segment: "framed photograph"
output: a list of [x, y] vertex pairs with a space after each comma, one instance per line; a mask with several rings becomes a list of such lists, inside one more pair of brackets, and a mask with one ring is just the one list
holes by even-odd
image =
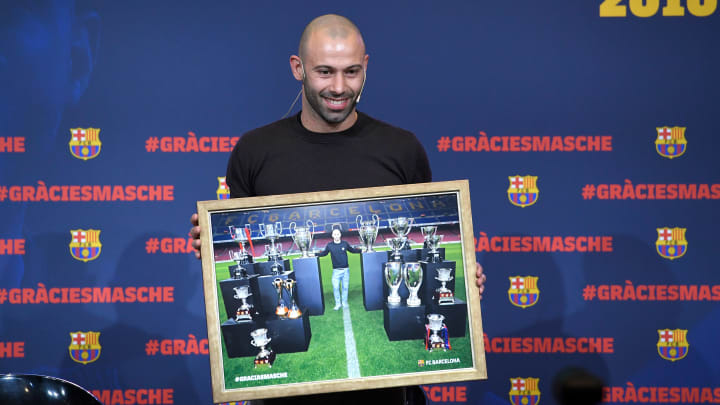
[[197, 202], [202, 242], [202, 265], [214, 403], [221, 402], [469, 380], [487, 379], [479, 296], [475, 280], [475, 255], [468, 181], [456, 181]]

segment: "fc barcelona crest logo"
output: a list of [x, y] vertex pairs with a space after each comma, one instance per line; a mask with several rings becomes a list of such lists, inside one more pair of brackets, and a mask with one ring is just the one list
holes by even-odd
[[512, 277], [509, 277], [510, 283], [510, 287], [508, 291], [508, 296], [511, 303], [516, 306], [523, 308], [523, 309], [536, 304], [539, 298], [539, 290], [537, 286], [538, 277], [528, 276], [516, 276]]
[[672, 260], [682, 257], [686, 252], [688, 243], [685, 237], [686, 228], [680, 228], [676, 227], [674, 228], [665, 227], [663, 228], [657, 228], [658, 236], [656, 243], [656, 248], [659, 255], [664, 258]]
[[521, 176], [509, 176], [510, 185], [507, 191], [509, 200], [512, 204], [520, 207], [524, 207], [532, 205], [536, 203], [538, 199], [539, 191], [537, 187], [537, 176]]
[[218, 181], [218, 188], [216, 192], [217, 194], [217, 199], [220, 200], [226, 200], [230, 198], [230, 190], [226, 182], [226, 177], [217, 177]]
[[69, 144], [70, 151], [73, 156], [79, 159], [86, 160], [94, 158], [100, 153], [102, 143], [99, 139], [100, 128], [70, 128], [71, 136]]
[[85, 262], [96, 259], [100, 255], [102, 246], [99, 240], [99, 236], [100, 230], [95, 230], [91, 229], [87, 230], [78, 229], [76, 230], [71, 230], [71, 241], [69, 245], [71, 256], [78, 260]]
[[99, 343], [99, 338], [100, 332], [91, 332], [93, 331], [83, 332], [79, 331], [77, 332], [70, 332], [71, 342], [68, 348], [69, 349], [70, 357], [76, 362], [84, 364], [90, 363], [95, 361], [99, 358], [101, 350], [101, 346]]
[[531, 378], [533, 377], [524, 378], [518, 377], [510, 379], [511, 387], [509, 394], [511, 404], [516, 405], [538, 405], [540, 397], [539, 384], [539, 378]]
[[671, 159], [681, 156], [685, 153], [687, 146], [687, 142], [685, 138], [685, 133], [686, 127], [656, 127], [657, 133], [657, 137], [655, 143], [657, 152], [662, 156]]
[[673, 330], [667, 329], [661, 329], [663, 330], [658, 330], [659, 338], [657, 345], [659, 355], [665, 360], [674, 361], [672, 362], [685, 358], [688, 352], [689, 344], [687, 341], [687, 334], [688, 330], [677, 329]]

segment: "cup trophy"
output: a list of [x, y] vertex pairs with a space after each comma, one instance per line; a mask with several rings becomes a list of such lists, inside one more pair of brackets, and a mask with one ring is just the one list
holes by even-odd
[[278, 261], [282, 259], [281, 258], [282, 245], [283, 244], [279, 243], [271, 245], [265, 244], [265, 251], [269, 261], [273, 261], [270, 270], [271, 270], [271, 274], [276, 276], [281, 274], [284, 270], [283, 265]]
[[389, 238], [385, 240], [388, 246], [392, 251], [391, 257], [391, 261], [398, 262], [402, 262], [402, 256], [401, 252], [407, 242], [407, 237], [396, 237], [394, 238]]
[[242, 300], [241, 306], [237, 308], [236, 314], [235, 321], [238, 322], [245, 320], [252, 320], [253, 305], [247, 303], [247, 298], [253, 294], [249, 290], [249, 285], [242, 285], [244, 286], [234, 287], [235, 294], [233, 298]]
[[446, 288], [446, 283], [452, 280], [453, 278], [451, 274], [452, 268], [437, 268], [438, 275], [434, 278], [442, 283], [441, 287], [435, 290], [435, 294], [439, 305], [447, 305], [454, 304], [454, 293], [450, 289]]
[[436, 263], [440, 262], [440, 253], [438, 249], [439, 244], [442, 243], [443, 235], [434, 234], [426, 238], [426, 243], [429, 249], [428, 256], [429, 262]]
[[259, 224], [259, 232], [261, 237], [270, 241], [270, 249], [265, 249], [268, 253], [268, 260], [279, 260], [281, 252], [276, 246], [275, 241], [282, 236], [282, 225], [279, 221], [274, 224]]
[[278, 294], [278, 301], [275, 312], [279, 316], [286, 316], [288, 312], [288, 307], [286, 306], [282, 297], [282, 291], [284, 287], [284, 280], [280, 278], [276, 278], [273, 280], [273, 284]]
[[232, 259], [239, 263], [237, 265], [250, 263], [250, 259], [252, 256], [246, 249], [245, 245], [248, 241], [250, 233], [250, 225], [246, 224], [244, 228], [236, 227], [231, 225], [229, 228], [230, 234], [233, 240], [239, 244], [240, 248], [240, 255], [238, 259], [234, 257]]
[[384, 270], [385, 281], [390, 290], [390, 294], [387, 298], [388, 305], [393, 306], [398, 306], [401, 302], [401, 298], [398, 293], [398, 290], [402, 282], [402, 263], [398, 262], [386, 262]]
[[414, 218], [400, 217], [394, 219], [389, 217], [388, 222], [391, 232], [397, 237], [407, 237], [411, 229], [414, 222]]
[[310, 247], [312, 242], [312, 238], [315, 231], [315, 225], [309, 218], [306, 222], [306, 226], [302, 226], [298, 227], [295, 222], [291, 222], [289, 226], [290, 233], [295, 243], [301, 251], [301, 257], [304, 258], [310, 257], [309, 252]]
[[363, 221], [361, 215], [356, 216], [356, 224], [360, 239], [362, 243], [365, 248], [365, 252], [374, 252], [373, 245], [377, 237], [379, 231], [380, 225], [380, 220], [377, 214], [372, 214], [372, 220]]
[[267, 328], [261, 328], [252, 331], [250, 335], [252, 338], [251, 344], [256, 347], [260, 348], [260, 351], [255, 358], [254, 363], [256, 368], [259, 366], [267, 366], [271, 368], [275, 358], [275, 353], [270, 349], [265, 349], [272, 339], [267, 336]]
[[407, 262], [402, 265], [402, 277], [404, 280], [405, 284], [409, 291], [409, 296], [407, 300], [407, 307], [416, 307], [421, 305], [421, 301], [418, 296], [418, 292], [422, 283], [423, 275], [423, 270], [421, 264], [418, 262]]
[[231, 254], [233, 259], [236, 263], [237, 267], [233, 269], [230, 269], [230, 274], [232, 279], [244, 279], [248, 278], [248, 274], [246, 269], [242, 265], [247, 263], [247, 256], [241, 251], [232, 251]]
[[435, 349], [439, 349], [442, 348], [445, 352], [449, 347], [447, 340], [447, 332], [442, 333], [446, 336], [440, 336], [439, 333], [445, 329], [443, 322], [445, 318], [442, 314], [430, 314], [427, 317], [429, 323], [425, 326], [432, 334], [426, 337], [426, 349], [431, 352]]
[[436, 234], [437, 230], [437, 226], [433, 225], [426, 225], [420, 227], [421, 233], [423, 235], [424, 241], [427, 241], [431, 237]]
[[284, 282], [284, 287], [288, 292], [291, 298], [291, 305], [287, 313], [287, 318], [294, 319], [299, 318], [302, 314], [302, 312], [297, 305], [295, 299], [294, 295], [294, 291], [296, 283], [296, 281], [292, 279], [286, 279]]

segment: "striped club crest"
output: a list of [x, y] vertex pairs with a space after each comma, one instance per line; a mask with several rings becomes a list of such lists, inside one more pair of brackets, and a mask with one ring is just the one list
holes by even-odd
[[685, 133], [686, 127], [669, 127], [666, 126], [662, 127], [656, 127], [657, 132], [657, 136], [655, 143], [657, 153], [664, 157], [671, 159], [681, 156], [685, 153], [687, 146], [687, 142], [685, 138]]
[[524, 207], [532, 205], [536, 203], [538, 199], [539, 193], [537, 186], [537, 176], [521, 176], [517, 175], [515, 176], [508, 176], [510, 184], [507, 191], [509, 200], [512, 204], [520, 207]]
[[230, 198], [230, 190], [226, 182], [226, 177], [217, 177], [218, 181], [218, 187], [216, 191], [218, 200], [226, 200]]
[[96, 259], [100, 255], [102, 246], [99, 240], [99, 236], [100, 230], [88, 229], [89, 230], [77, 229], [70, 231], [71, 235], [71, 240], [69, 246], [70, 252], [73, 258], [85, 262]]
[[74, 361], [83, 364], [94, 362], [99, 358], [101, 351], [101, 346], [99, 343], [99, 338], [100, 332], [87, 331], [89, 332], [76, 331], [78, 332], [70, 332], [71, 342], [68, 348], [70, 356]]
[[673, 330], [669, 329], [658, 330], [659, 338], [657, 344], [658, 353], [662, 358], [673, 362], [685, 358], [688, 352], [689, 346], [687, 339], [687, 334], [688, 330], [677, 329]]
[[523, 309], [536, 304], [539, 299], [539, 290], [537, 286], [538, 277], [528, 276], [509, 276], [510, 284], [508, 292], [508, 296], [511, 303], [516, 306], [523, 308]]
[[73, 156], [79, 159], [86, 160], [94, 158], [99, 155], [102, 143], [99, 139], [100, 128], [70, 128], [71, 138], [69, 144], [70, 151]]
[[656, 250], [661, 257], [672, 260], [682, 257], [686, 253], [688, 244], [686, 238], [685, 239], [686, 228], [675, 227], [675, 228], [664, 227], [662, 228], [657, 228], [658, 236], [656, 243]]
[[540, 397], [539, 382], [539, 378], [534, 378], [530, 377], [524, 378], [518, 377], [510, 379], [511, 387], [509, 394], [511, 404], [516, 405], [538, 405]]

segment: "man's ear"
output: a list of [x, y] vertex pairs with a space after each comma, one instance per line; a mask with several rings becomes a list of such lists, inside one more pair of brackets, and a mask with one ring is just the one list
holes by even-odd
[[296, 80], [303, 81], [305, 76], [304, 67], [302, 61], [300, 57], [296, 55], [291, 55], [290, 59], [290, 63], [291, 71]]
[[100, 36], [100, 28], [101, 24], [99, 14], [95, 11], [78, 11], [74, 18], [72, 31], [71, 50], [70, 95], [70, 101], [73, 105], [81, 98], [88, 86], [90, 78], [95, 66]]

